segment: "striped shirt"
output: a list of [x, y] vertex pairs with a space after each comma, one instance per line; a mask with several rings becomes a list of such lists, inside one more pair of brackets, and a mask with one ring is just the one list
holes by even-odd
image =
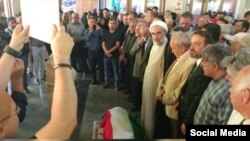
[[194, 124], [203, 125], [226, 125], [232, 111], [233, 110], [232, 105], [230, 100], [230, 96], [229, 92], [230, 84], [225, 78], [225, 76], [224, 76], [219, 79], [216, 80], [212, 80], [207, 88], [204, 93], [202, 97], [194, 117]]

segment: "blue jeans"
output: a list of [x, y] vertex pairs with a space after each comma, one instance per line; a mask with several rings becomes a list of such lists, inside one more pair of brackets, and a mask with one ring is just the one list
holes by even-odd
[[118, 58], [108, 58], [104, 57], [104, 70], [105, 80], [105, 84], [108, 84], [109, 80], [110, 76], [111, 78], [111, 72], [110, 67], [112, 64], [114, 75], [115, 83], [115, 87], [118, 87], [119, 79], [119, 62]]
[[92, 80], [94, 81], [98, 80], [96, 78], [96, 65], [97, 65], [99, 60], [100, 52], [98, 49], [88, 49], [88, 62], [90, 71], [92, 75]]

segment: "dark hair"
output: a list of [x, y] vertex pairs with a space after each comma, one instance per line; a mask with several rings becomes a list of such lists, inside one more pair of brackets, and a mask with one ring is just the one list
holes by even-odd
[[245, 18], [250, 15], [250, 11], [246, 11], [248, 12], [245, 12], [244, 17]]
[[153, 6], [152, 9], [158, 10], [158, 7], [157, 6]]
[[177, 15], [175, 12], [171, 12], [172, 19], [175, 21], [176, 21]]
[[206, 12], [201, 15], [208, 15], [211, 19], [212, 17], [212, 16], [210, 12]]
[[103, 11], [105, 10], [109, 12], [109, 9], [108, 8], [104, 8]]
[[178, 26], [173, 27], [171, 31], [174, 32], [179, 32], [177, 31], [185, 32], [185, 30], [182, 26], [176, 25]]
[[206, 24], [201, 28], [204, 29], [211, 34], [215, 42], [218, 42], [219, 40], [219, 39], [221, 32], [221, 27], [217, 24], [213, 23], [210, 23]]
[[101, 20], [105, 20], [104, 17], [98, 17], [97, 23], [96, 24], [102, 28], [104, 28], [104, 25], [101, 24]]
[[206, 44], [211, 44], [215, 43], [215, 42], [210, 32], [207, 31], [197, 30], [193, 32], [192, 35], [192, 36], [195, 35], [199, 35], [205, 38], [205, 44], [208, 45]]
[[115, 21], [115, 24], [117, 20], [113, 17], [111, 17], [110, 16], [109, 21]]
[[193, 18], [193, 15], [189, 12], [185, 12], [183, 13], [182, 13], [181, 17], [185, 18], [189, 18], [192, 22]]
[[8, 23], [12, 21], [16, 21], [15, 17], [8, 17], [7, 20]]
[[159, 15], [158, 12], [155, 12], [151, 9], [147, 9], [147, 12], [149, 12], [154, 16], [152, 17], [157, 17]]
[[242, 22], [243, 29], [244, 28], [245, 28], [247, 29], [243, 32], [247, 32], [249, 28], [249, 26], [250, 26], [248, 21], [246, 20], [238, 20], [234, 23], [238, 22]]
[[155, 15], [155, 18], [159, 19], [164, 22], [165, 22], [164, 16], [160, 14], [159, 13], [156, 17]]

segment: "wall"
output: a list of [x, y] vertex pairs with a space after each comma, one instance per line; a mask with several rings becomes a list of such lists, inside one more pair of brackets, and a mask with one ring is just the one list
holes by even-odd
[[83, 13], [84, 12], [93, 11], [93, 9], [98, 9], [99, 7], [98, 0], [76, 0], [76, 8], [77, 6], [76, 10], [78, 14], [79, 12], [80, 17]]
[[245, 10], [246, 11], [250, 11], [250, 1], [248, 0], [246, 1]]
[[[244, 17], [246, 2], [247, 4], [247, 0], [238, 0], [237, 2], [235, 15], [235, 19], [242, 19]], [[248, 1], [249, 3], [249, 0]]]
[[0, 0], [0, 8], [3, 12], [4, 7], [3, 2], [3, 0]]
[[[165, 11], [168, 10], [175, 12], [179, 14], [180, 14], [186, 11], [187, 0], [165, 0]], [[182, 4], [181, 10], [175, 10], [175, 3], [177, 2], [181, 2]]]
[[13, 11], [12, 12], [13, 16], [17, 15], [20, 11], [21, 13], [20, 0], [13, 0], [11, 1], [12, 5], [13, 9], [12, 8]]

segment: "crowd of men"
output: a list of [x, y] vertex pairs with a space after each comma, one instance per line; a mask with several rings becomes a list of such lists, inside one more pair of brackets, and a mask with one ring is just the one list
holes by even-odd
[[[122, 91], [130, 96], [127, 100], [135, 104], [131, 111], [141, 111], [141, 125], [149, 137], [153, 139], [172, 138], [184, 138], [187, 125], [215, 125], [238, 124], [250, 124], [250, 84], [248, 80], [250, 76], [250, 47], [250, 35], [249, 31], [250, 11], [245, 13], [244, 19], [234, 19], [223, 12], [219, 12], [213, 17], [208, 13], [201, 14], [197, 23], [193, 25], [193, 17], [191, 13], [185, 12], [178, 16], [175, 12], [167, 11], [163, 14], [159, 13], [157, 7], [153, 9], [148, 9], [144, 15], [137, 15], [133, 13], [126, 14], [120, 13], [116, 16], [112, 16], [108, 9], [103, 9], [102, 16], [97, 17], [94, 13], [84, 13], [81, 19], [77, 13], [65, 12], [62, 16], [63, 26], [59, 31], [55, 31], [51, 45], [55, 64], [55, 83], [52, 104], [51, 121], [33, 137], [67, 138], [75, 125], [76, 99], [72, 73], [67, 69], [69, 60], [65, 59], [70, 56], [70, 64], [77, 72], [91, 75], [93, 85], [102, 85], [103, 90], [113, 86], [116, 91]], [[20, 37], [18, 32], [22, 29], [16, 22], [22, 23], [15, 18], [11, 17], [7, 19], [8, 26], [4, 31], [12, 37], [9, 48], [19, 51], [27, 46], [32, 52], [32, 67], [30, 69], [28, 53], [22, 52], [25, 57], [15, 56], [10, 60], [6, 60], [8, 51], [4, 50], [0, 62], [6, 64], [11, 61], [5, 71], [7, 75], [1, 76], [1, 96], [6, 95], [5, 88], [9, 79], [16, 85], [11, 69], [20, 63], [14, 61], [16, 57], [22, 58], [26, 64], [23, 77], [23, 88], [12, 88], [13, 92], [23, 93], [28, 91], [27, 84], [27, 68], [33, 72], [34, 78], [34, 83], [39, 84], [45, 81], [44, 68], [44, 63], [50, 51], [46, 48], [46, 44], [36, 39], [30, 39], [30, 48], [27, 40], [22, 39], [22, 44], [15, 37]], [[5, 115], [0, 117], [0, 125], [5, 122], [0, 129], [6, 129], [7, 122], [12, 116], [14, 103], [9, 97], [9, 104], [1, 98], [1, 110], [8, 109]], [[65, 117], [71, 125], [64, 135], [58, 133], [52, 134], [47, 130], [59, 128]], [[59, 51], [58, 45], [64, 46], [65, 50]], [[11, 137], [13, 134], [0, 136], [3, 138]], [[25, 102], [19, 107], [25, 109]], [[69, 83], [61, 79], [70, 79]], [[72, 93], [65, 98], [63, 94], [67, 95], [67, 93]], [[72, 51], [66, 48], [72, 46]], [[16, 115], [18, 110], [14, 108]], [[25, 46], [20, 49], [20, 45]], [[4, 106], [8, 104], [9, 108]], [[64, 109], [62, 111], [56, 108]]]

